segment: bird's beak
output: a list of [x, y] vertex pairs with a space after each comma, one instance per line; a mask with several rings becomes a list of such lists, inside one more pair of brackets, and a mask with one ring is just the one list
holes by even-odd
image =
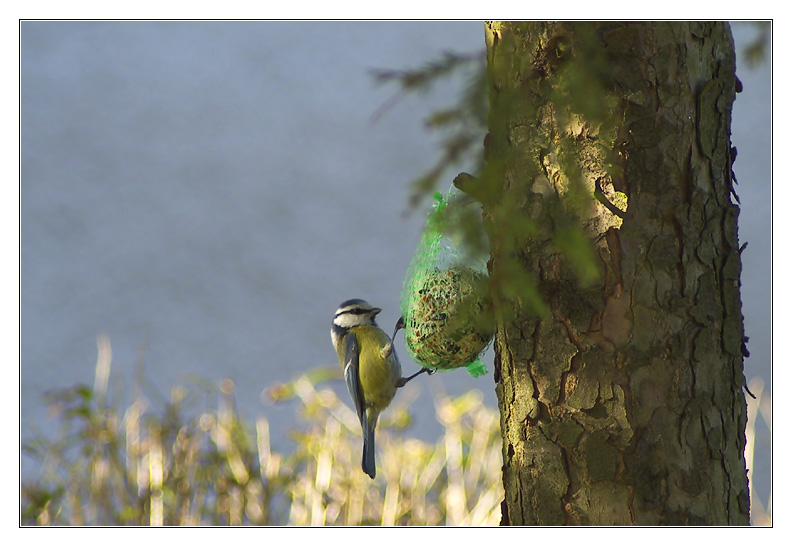
[[371, 313], [373, 317], [380, 313], [382, 310], [379, 308], [373, 308]]

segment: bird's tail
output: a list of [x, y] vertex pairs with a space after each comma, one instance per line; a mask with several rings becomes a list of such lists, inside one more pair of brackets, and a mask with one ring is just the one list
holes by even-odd
[[376, 416], [372, 419], [363, 420], [363, 437], [362, 468], [365, 473], [374, 479], [376, 475], [375, 452], [375, 429], [377, 418]]

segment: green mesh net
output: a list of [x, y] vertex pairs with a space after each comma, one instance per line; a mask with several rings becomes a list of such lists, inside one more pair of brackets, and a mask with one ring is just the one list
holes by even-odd
[[410, 357], [426, 368], [437, 370], [447, 370], [465, 367], [474, 378], [487, 373], [487, 368], [479, 359], [492, 341], [494, 329], [491, 319], [488, 278], [485, 259], [474, 259], [459, 245], [443, 233], [449, 201], [453, 194], [450, 190], [445, 196], [438, 191], [434, 196], [437, 203], [430, 213], [419, 243], [406, 274], [401, 293], [400, 306], [405, 325], [405, 342]]

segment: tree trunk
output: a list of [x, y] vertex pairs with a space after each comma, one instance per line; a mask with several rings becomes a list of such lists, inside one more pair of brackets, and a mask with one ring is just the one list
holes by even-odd
[[731, 111], [736, 85], [734, 48], [728, 24], [703, 22], [511, 23], [490, 22], [486, 26], [491, 130], [485, 143], [484, 217], [491, 243], [490, 271], [498, 316], [495, 369], [503, 438], [504, 525], [748, 525], [749, 501], [744, 457], [746, 410], [743, 367], [743, 328], [739, 284], [741, 266], [737, 230], [738, 207], [732, 201]]

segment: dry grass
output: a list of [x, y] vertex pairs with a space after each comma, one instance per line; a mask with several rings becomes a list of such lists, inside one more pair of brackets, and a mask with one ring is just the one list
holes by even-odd
[[748, 473], [751, 503], [751, 524], [757, 526], [772, 526], [772, 488], [763, 503], [755, 487], [754, 478], [754, 457], [757, 450], [770, 450], [770, 446], [765, 446], [757, 440], [758, 434], [763, 432], [772, 433], [772, 401], [770, 396], [764, 389], [764, 383], [762, 379], [757, 377], [752, 379], [749, 383], [749, 389], [757, 398], [747, 398], [748, 410], [748, 419], [746, 427], [746, 443], [745, 456]]
[[109, 345], [100, 341], [100, 356], [94, 389], [83, 386], [48, 394], [63, 428], [55, 442], [42, 437], [25, 443], [22, 449], [42, 463], [38, 478], [22, 485], [21, 524], [29, 525], [498, 525], [502, 498], [499, 424], [496, 411], [483, 406], [481, 395], [474, 391], [456, 399], [438, 397], [435, 401], [437, 416], [445, 431], [435, 444], [403, 435], [411, 419], [405, 403], [396, 403], [383, 415], [378, 430], [378, 475], [374, 482], [360, 470], [360, 427], [354, 412], [321, 380], [329, 375], [323, 369], [268, 390], [275, 402], [296, 398], [300, 402], [301, 428], [294, 432], [295, 449], [287, 455], [274, 450], [270, 442], [268, 418], [261, 416], [248, 428], [233, 407], [233, 382], [225, 380], [215, 392], [218, 407], [187, 415], [186, 408], [195, 395], [176, 387], [163, 411], [154, 413], [143, 395], [123, 409], [108, 403]]

